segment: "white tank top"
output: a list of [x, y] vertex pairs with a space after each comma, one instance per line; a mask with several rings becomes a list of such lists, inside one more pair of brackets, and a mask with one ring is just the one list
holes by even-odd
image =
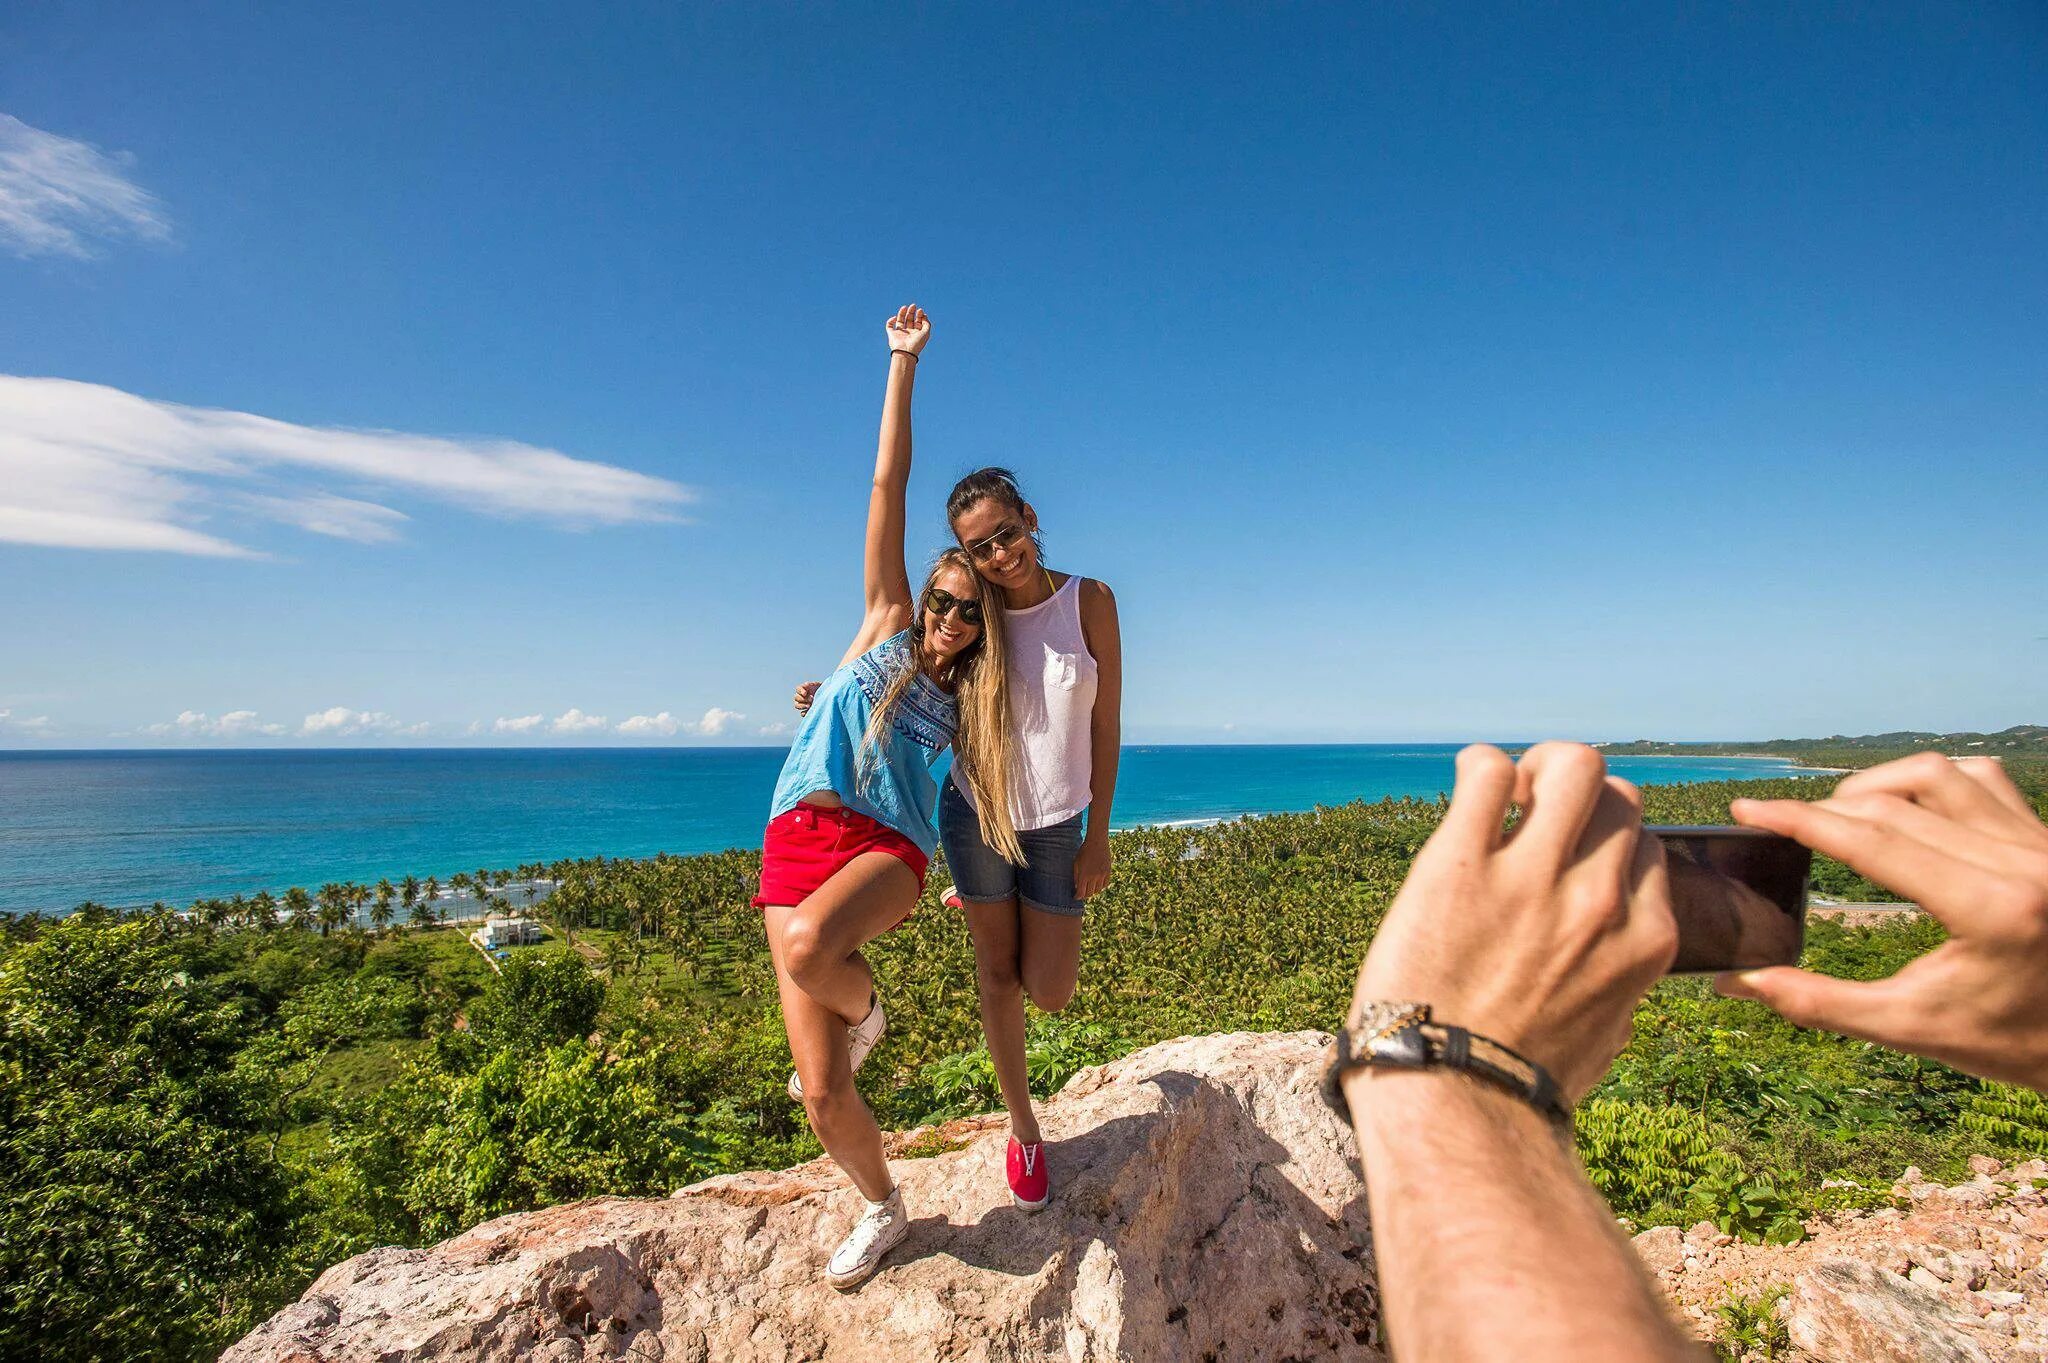
[[[1087, 648], [1081, 624], [1079, 597], [1082, 578], [1072, 575], [1044, 603], [1004, 612], [1008, 692], [1019, 770], [1012, 773], [1011, 798], [1013, 824], [1020, 832], [1052, 826], [1080, 814], [1092, 801], [1092, 718], [1098, 683], [1097, 662]], [[962, 794], [970, 796], [956, 766], [952, 778]]]

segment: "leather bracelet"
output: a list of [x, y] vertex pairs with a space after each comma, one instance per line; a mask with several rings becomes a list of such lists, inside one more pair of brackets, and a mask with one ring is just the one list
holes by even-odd
[[919, 356], [918, 352], [905, 349], [895, 348], [891, 348], [891, 355], [899, 354], [907, 356], [912, 359], [915, 364], [918, 360]]
[[1499, 1043], [1456, 1026], [1434, 1022], [1429, 1004], [1405, 1002], [1370, 1002], [1359, 1006], [1357, 1020], [1337, 1031], [1321, 1085], [1325, 1101], [1348, 1121], [1352, 1116], [1341, 1082], [1350, 1070], [1374, 1066], [1404, 1069], [1446, 1068], [1464, 1072], [1510, 1092], [1559, 1123], [1570, 1123], [1570, 1110], [1552, 1076], [1543, 1067]]

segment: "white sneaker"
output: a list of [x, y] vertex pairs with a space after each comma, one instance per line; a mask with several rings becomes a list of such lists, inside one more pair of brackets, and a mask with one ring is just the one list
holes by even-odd
[[[858, 1025], [848, 1029], [850, 1069], [856, 1073], [886, 1031], [886, 1018], [877, 997], [867, 1017]], [[786, 1087], [791, 1100], [800, 1104], [803, 1100], [803, 1092], [799, 1076], [793, 1072]]]
[[844, 1291], [858, 1285], [873, 1274], [888, 1251], [904, 1239], [910, 1228], [910, 1222], [902, 1202], [900, 1188], [893, 1188], [884, 1202], [867, 1204], [867, 1209], [834, 1253], [826, 1266], [825, 1276], [832, 1287]]

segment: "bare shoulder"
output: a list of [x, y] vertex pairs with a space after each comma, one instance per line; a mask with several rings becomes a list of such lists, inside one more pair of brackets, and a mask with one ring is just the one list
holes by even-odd
[[1081, 577], [1079, 591], [1082, 611], [1098, 615], [1113, 617], [1116, 610], [1115, 596], [1108, 584], [1097, 579]]

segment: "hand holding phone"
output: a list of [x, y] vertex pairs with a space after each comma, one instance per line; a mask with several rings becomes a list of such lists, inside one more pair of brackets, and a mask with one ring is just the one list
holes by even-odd
[[1753, 828], [1705, 826], [1647, 826], [1664, 846], [1673, 916], [1678, 926], [1679, 946], [1669, 973], [1699, 973], [1795, 964], [1802, 950], [1812, 852], [1792, 839]]

